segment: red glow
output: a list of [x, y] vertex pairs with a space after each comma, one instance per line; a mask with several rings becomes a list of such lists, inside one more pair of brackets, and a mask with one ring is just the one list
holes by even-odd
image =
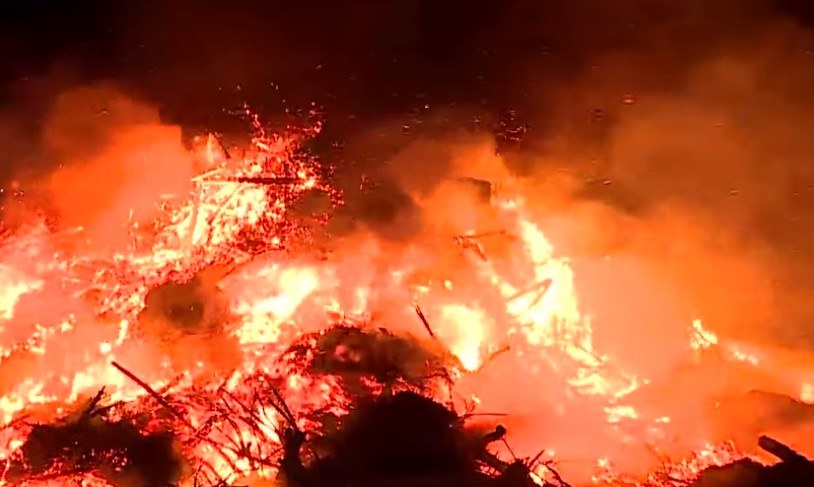
[[[341, 411], [347, 402], [334, 381], [302, 375], [278, 358], [281, 351], [299, 335], [324, 328], [334, 319], [375, 320], [393, 330], [424, 336], [413, 306], [418, 303], [441, 341], [462, 363], [455, 391], [478, 405], [478, 410], [510, 413], [506, 423], [515, 454], [532, 456], [544, 446], [560, 460], [576, 459], [561, 470], [578, 481], [602, 483], [629, 475], [642, 485], [659, 485], [659, 462], [642, 445], [651, 445], [678, 460], [665, 467], [673, 478], [691, 478], [706, 466], [725, 463], [742, 456], [729, 442], [716, 443], [711, 426], [702, 420], [702, 404], [676, 404], [673, 396], [640, 404], [637, 394], [661, 363], [679, 356], [691, 361], [713, 351], [726, 366], [747, 370], [732, 376], [751, 381], [759, 367], [779, 365], [779, 354], [725, 341], [692, 319], [641, 340], [623, 322], [609, 324], [585, 312], [578, 283], [601, 277], [605, 263], [571, 262], [547, 236], [562, 220], [539, 217], [532, 198], [520, 186], [504, 188], [489, 206], [477, 204], [447, 186], [416, 198], [435, 215], [431, 238], [395, 245], [363, 231], [343, 239], [328, 259], [277, 251], [293, 240], [309, 238], [289, 218], [287, 205], [312, 188], [325, 191], [338, 206], [342, 197], [320, 181], [315, 167], [290, 156], [300, 138], [265, 134], [258, 123], [253, 145], [239, 158], [227, 158], [213, 136], [202, 136], [192, 154], [178, 153], [177, 144], [158, 143], [149, 129], [126, 132], [88, 165], [57, 172], [51, 181], [78, 225], [55, 235], [34, 219], [0, 246], [0, 379], [2, 423], [13, 425], [0, 431], [0, 459], [17, 456], [29, 429], [17, 420], [27, 414], [44, 421], [60, 417], [105, 386], [109, 403], [123, 401], [126, 409], [145, 407], [153, 400], [141, 387], [110, 364], [115, 361], [177, 403], [183, 419], [176, 430], [184, 455], [204, 472], [190, 472], [183, 485], [194, 485], [196, 475], [233, 482], [272, 476], [276, 471], [231, 446], [242, 442], [258, 455], [274, 449], [279, 440], [274, 430], [280, 418], [251, 394], [265, 376], [286, 376], [284, 395], [295, 413], [326, 407]], [[148, 289], [171, 278], [190, 278], [205, 269], [227, 297], [232, 316], [225, 326], [230, 339], [214, 344], [202, 338], [182, 338], [165, 348], [136, 325]], [[209, 401], [244, 403], [264, 426], [258, 431], [220, 419]], [[806, 373], [799, 370], [771, 383], [811, 401], [812, 389]], [[89, 175], [115, 181], [127, 191], [109, 192], [101, 185], [94, 197], [84, 199], [75, 182]], [[636, 306], [641, 299], [656, 300], [658, 292], [645, 279], [641, 296], [605, 295], [603, 299]], [[491, 178], [507, 177], [498, 157], [480, 155], [476, 167]], [[296, 184], [270, 186], [233, 181], [237, 177], [294, 177]], [[452, 237], [497, 230], [500, 234], [471, 238], [481, 252], [455, 245]], [[640, 270], [633, 261], [619, 264], [632, 288]], [[615, 357], [607, 352], [642, 348], [641, 357]], [[267, 252], [250, 257], [246, 241], [260, 242]], [[129, 179], [128, 167], [137, 165], [143, 177]], [[105, 485], [104, 481], [87, 476], [81, 485]], [[112, 169], [103, 162], [117, 156], [123, 164]], [[574, 269], [593, 267], [593, 275], [577, 276]], [[704, 387], [699, 376], [691, 376], [689, 387]], [[148, 168], [141, 167], [144, 149], [150, 154]], [[702, 392], [704, 400], [719, 391]], [[62, 485], [45, 481], [28, 485]], [[616, 326], [625, 333], [608, 333]]]

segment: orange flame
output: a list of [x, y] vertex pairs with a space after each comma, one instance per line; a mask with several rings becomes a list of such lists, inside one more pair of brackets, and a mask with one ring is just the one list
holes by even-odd
[[[53, 237], [36, 225], [17, 234], [0, 248], [0, 352], [1, 414], [4, 425], [35, 409], [46, 420], [61, 416], [75, 404], [106, 386], [110, 401], [138, 401], [148, 393], [109, 364], [114, 361], [126, 364], [155, 390], [167, 387], [174, 393], [199, 389], [215, 394], [220, 390], [240, 396], [251, 374], [274, 371], [277, 354], [298, 334], [323, 328], [331, 315], [359, 316], [384, 315], [389, 326], [418, 333], [412, 304], [418, 300], [442, 343], [457, 356], [465, 372], [459, 384], [477, 398], [489, 389], [485, 377], [496, 347], [505, 344], [513, 364], [522, 364], [531, 378], [527, 385], [542, 389], [557, 384], [563, 389], [551, 392], [556, 412], [570, 401], [594, 415], [621, 446], [636, 441], [654, 441], [669, 437], [670, 418], [644, 415], [625, 399], [648, 380], [617, 365], [596, 347], [591, 317], [583, 313], [569, 260], [559, 256], [519, 193], [493, 202], [500, 222], [515, 239], [510, 253], [499, 258], [470, 258], [468, 280], [442, 279], [440, 288], [412, 283], [408, 276], [419, 272], [429, 250], [413, 244], [401, 254], [392, 254], [372, 236], [361, 236], [328, 260], [271, 253], [252, 257], [236, 245], [248, 232], [259, 231], [270, 249], [284, 246], [288, 201], [309, 189], [333, 190], [320, 182], [314, 167], [289, 157], [298, 139], [267, 135], [259, 129], [253, 146], [240, 160], [228, 159], [213, 136], [202, 137], [193, 152], [205, 162], [205, 172], [194, 179], [195, 192], [187, 198], [163, 203], [164, 212], [151, 238], [112, 255], [61, 255], [52, 244]], [[225, 261], [237, 269], [219, 282], [235, 317], [227, 332], [236, 339], [240, 361], [234, 371], [217, 370], [204, 357], [180, 372], [167, 356], [167, 352], [133, 331], [148, 288], [179, 274], [187, 278], [212, 265]], [[279, 442], [275, 429], [282, 419], [270, 407], [253, 405], [261, 432], [221, 425], [184, 453], [195, 461], [209, 465], [215, 477], [231, 482], [246, 478], [268, 478], [276, 471], [234, 451], [213, 446], [235, 441], [261, 450]], [[337, 382], [288, 373], [285, 392], [295, 412], [330, 406], [341, 412], [345, 404]], [[697, 351], [719, 347], [729, 360], [757, 365], [762, 361], [740, 345], [726, 343], [695, 320], [688, 348]], [[715, 447], [700, 439], [693, 460], [669, 467], [687, 478], [706, 466], [726, 462], [740, 455], [727, 445]], [[16, 456], [26, 437], [13, 427], [0, 431], [0, 460]], [[293, 174], [298, 182], [280, 189], [237, 181], [233, 177], [274, 177]], [[203, 405], [183, 412], [190, 428], [197, 429], [212, 418]], [[596, 483], [610, 480], [609, 459], [602, 459], [589, 469]], [[539, 393], [502, 384], [500, 390], [514, 401]], [[799, 389], [804, 400], [812, 401], [812, 387], [808, 382]], [[83, 486], [105, 485], [103, 480], [89, 476], [82, 478]], [[269, 234], [268, 222], [280, 225], [278, 234]], [[178, 432], [183, 440], [195, 436], [195, 431]], [[195, 479], [190, 475], [184, 482], [190, 486]]]

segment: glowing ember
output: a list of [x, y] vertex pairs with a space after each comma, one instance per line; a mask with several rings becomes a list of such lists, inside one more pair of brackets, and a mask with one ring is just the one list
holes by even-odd
[[[274, 408], [258, 399], [257, 391], [268, 391], [275, 380], [298, 419], [325, 408], [342, 415], [348, 402], [334, 378], [300, 375], [279, 359], [282, 350], [304, 333], [322, 329], [332, 322], [362, 320], [422, 335], [413, 304], [418, 302], [434, 336], [461, 362], [462, 384], [478, 400], [491, 387], [480, 377], [503, 360], [517, 367], [513, 372], [529, 378], [528, 387], [544, 388], [557, 408], [573, 405], [620, 445], [669, 438], [670, 418], [645, 416], [624, 399], [648, 381], [618, 366], [596, 347], [591, 319], [581, 311], [570, 262], [557, 254], [519, 193], [491, 202], [503, 232], [490, 238], [502, 239], [511, 250], [492, 257], [473, 233], [466, 236], [461, 255], [435, 261], [433, 244], [411, 244], [397, 252], [371, 235], [357, 236], [327, 258], [281, 251], [296, 241], [309, 243], [310, 233], [288, 213], [289, 205], [309, 191], [322, 191], [337, 205], [342, 197], [321, 180], [315, 162], [296, 158], [293, 151], [299, 141], [317, 131], [318, 127], [297, 137], [268, 136], [258, 124], [254, 145], [239, 159], [227, 157], [213, 136], [199, 138], [194, 154], [203, 161], [204, 172], [194, 179], [194, 193], [159, 202], [163, 214], [146, 232], [144, 222], [133, 222], [133, 244], [112, 255], [57, 250], [56, 236], [35, 225], [7, 239], [0, 249], [0, 346], [2, 350], [0, 413], [7, 427], [0, 432], [0, 457], [10, 463], [19, 456], [31, 428], [18, 420], [28, 413], [46, 422], [63, 416], [105, 387], [105, 404], [121, 402], [114, 413], [129, 418], [141, 409], [168, 409], [183, 454], [196, 468], [183, 474], [182, 485], [263, 478], [276, 474], [271, 459], [280, 441], [276, 429], [282, 420]], [[687, 461], [665, 467], [665, 475], [690, 479], [703, 467], [731, 461], [739, 455], [729, 446], [714, 447], [697, 438], [690, 443], [703, 446]], [[721, 347], [727, 359], [757, 365], [760, 360], [741, 347], [724, 343], [696, 319], [688, 348], [698, 352]], [[145, 311], [145, 299], [167, 281], [179, 282], [178, 293], [189, 293], [190, 303], [179, 310]], [[424, 272], [427, 261], [449, 273], [433, 283], [413, 283], [410, 276]], [[621, 478], [604, 459], [588, 469], [597, 483]], [[501, 395], [516, 403], [537, 391], [501, 382]], [[105, 480], [85, 475], [83, 485], [105, 485]], [[220, 292], [228, 309], [210, 310]], [[205, 322], [211, 314], [218, 324], [213, 338]], [[799, 394], [811, 402], [812, 386], [806, 383]], [[37, 479], [29, 485], [50, 485]]]

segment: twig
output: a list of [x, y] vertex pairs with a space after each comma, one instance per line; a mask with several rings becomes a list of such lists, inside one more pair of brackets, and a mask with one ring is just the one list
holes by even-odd
[[514, 236], [509, 234], [506, 230], [492, 230], [494, 231], [489, 231], [472, 234], [464, 234], [458, 235], [452, 238], [469, 239], [477, 239], [486, 237], [499, 236], [505, 236], [509, 238], [515, 238]]
[[[143, 389], [161, 405], [165, 408], [193, 433], [197, 431], [194, 425], [185, 417], [168, 403], [165, 399], [148, 384], [137, 377], [137, 376], [115, 361], [111, 361], [111, 364], [118, 370], [137, 384]], [[215, 449], [227, 463], [233, 471], [238, 471], [237, 467], [231, 459], [222, 451], [221, 446], [214, 441], [208, 438], [201, 439], [215, 448]]]
[[539, 451], [537, 455], [531, 458], [528, 463], [529, 469], [531, 471], [533, 471], [536, 467], [540, 458], [544, 454], [546, 450], [544, 449], [543, 449]]
[[243, 190], [240, 187], [233, 190], [226, 200], [219, 206], [209, 219], [209, 230], [207, 234], [207, 238], [206, 243], [208, 246], [211, 243], [214, 233], [215, 222], [225, 210], [225, 208], [235, 200]]
[[544, 462], [543, 464], [545, 467], [551, 474], [557, 482], [560, 487], [573, 487], [569, 483], [564, 480], [557, 470], [554, 469], [550, 462]]
[[437, 338], [428, 321], [426, 317], [418, 304], [416, 302], [415, 307], [415, 311], [417, 315], [421, 321], [424, 327], [429, 334], [433, 339], [437, 339]]
[[517, 457], [515, 453], [509, 444], [505, 436], [505, 428], [503, 431], [503, 436], [500, 437], [500, 440], [506, 448], [507, 450], [512, 456], [515, 461], [517, 460]]
[[289, 426], [299, 433], [301, 433], [301, 431], [297, 425], [294, 416], [291, 412], [282, 396], [273, 385], [269, 385], [275, 400], [270, 401], [272, 406], [289, 424]]
[[105, 389], [103, 386], [90, 401], [86, 407], [81, 414], [81, 419], [86, 420], [94, 416], [97, 408], [96, 407], [104, 396]]
[[458, 244], [464, 250], [470, 250], [474, 252], [481, 260], [485, 262], [488, 260], [486, 255], [482, 247], [476, 238], [471, 237], [467, 236], [458, 236], [453, 238], [454, 242]]
[[[266, 435], [264, 431], [258, 426], [263, 423], [262, 419], [252, 410], [236, 397], [224, 388], [222, 386], [219, 390], [220, 392], [228, 397], [237, 404], [248, 414], [250, 419], [252, 420], [252, 424], [249, 425], [251, 429], [265, 437]], [[225, 399], [223, 403], [226, 403]]]
[[192, 431], [196, 429], [183, 415], [174, 408], [157, 392], [148, 384], [140, 379], [135, 375], [124, 367], [113, 360], [110, 364], [142, 388], [162, 406], [170, 412], [186, 426]]
[[553, 283], [553, 279], [545, 279], [535, 283], [509, 297], [506, 302], [512, 302], [526, 295], [537, 292], [533, 300], [528, 307], [530, 308], [538, 303], [543, 298], [550, 288]]
[[495, 359], [501, 355], [510, 351], [511, 347], [509, 345], [505, 345], [500, 348], [494, 352], [493, 352], [486, 357], [482, 363], [475, 371], [475, 373], [481, 372], [488, 364], [492, 363]]
[[304, 181], [300, 178], [292, 177], [257, 176], [235, 176], [216, 179], [211, 179], [199, 181], [200, 184], [214, 184], [237, 183], [251, 184], [271, 186], [276, 185], [291, 185], [301, 183]]

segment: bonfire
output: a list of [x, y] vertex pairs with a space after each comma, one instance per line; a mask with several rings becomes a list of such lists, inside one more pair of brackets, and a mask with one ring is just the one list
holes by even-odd
[[[349, 452], [337, 446], [354, 434], [369, 435], [353, 410], [379, 411], [375, 405], [390, 398], [423, 398], [447, 425], [469, 423], [467, 437], [488, 438], [477, 447], [446, 457], [458, 465], [469, 465], [503, 485], [565, 485], [568, 455], [560, 456], [559, 447], [537, 433], [560, 421], [562, 407], [572, 406], [594, 432], [578, 434], [592, 458], [575, 469], [573, 484], [690, 485], [702, 470], [748, 457], [731, 444], [697, 437], [687, 441], [684, 459], [658, 454], [655, 472], [626, 472], [612, 452], [637, 445], [658, 453], [669, 446], [675, 432], [662, 412], [636, 409], [636, 397], [649, 381], [616, 365], [594, 344], [591, 320], [582, 314], [569, 261], [558, 255], [520, 193], [486, 191], [491, 183], [464, 174], [455, 176], [456, 187], [489, 215], [467, 220], [474, 226], [446, 235], [447, 227], [427, 230], [419, 242], [395, 246], [365, 232], [326, 243], [324, 227], [343, 202], [324, 163], [298, 149], [319, 127], [282, 135], [267, 134], [257, 122], [251, 149], [227, 154], [214, 136], [202, 137], [195, 152], [205, 170], [193, 180], [194, 192], [155, 202], [161, 216], [149, 225], [134, 222], [132, 243], [111, 253], [61, 248], [57, 243], [63, 237], [36, 220], [7, 232], [1, 245], [0, 400], [2, 483], [21, 485], [168, 485], [191, 486], [259, 485], [287, 474], [291, 484], [322, 485], [293, 478]], [[713, 349], [722, 361], [750, 364], [751, 356], [736, 346], [723, 344], [699, 322], [688, 323], [688, 356]], [[528, 403], [533, 418], [508, 426], [512, 411], [490, 410], [531, 398]], [[315, 194], [332, 204], [304, 214], [290, 209]], [[420, 463], [427, 457], [407, 449], [398, 454]], [[422, 424], [404, 416], [404, 424]], [[508, 481], [517, 469], [520, 481]], [[77, 235], [83, 228], [62, 230]]]

